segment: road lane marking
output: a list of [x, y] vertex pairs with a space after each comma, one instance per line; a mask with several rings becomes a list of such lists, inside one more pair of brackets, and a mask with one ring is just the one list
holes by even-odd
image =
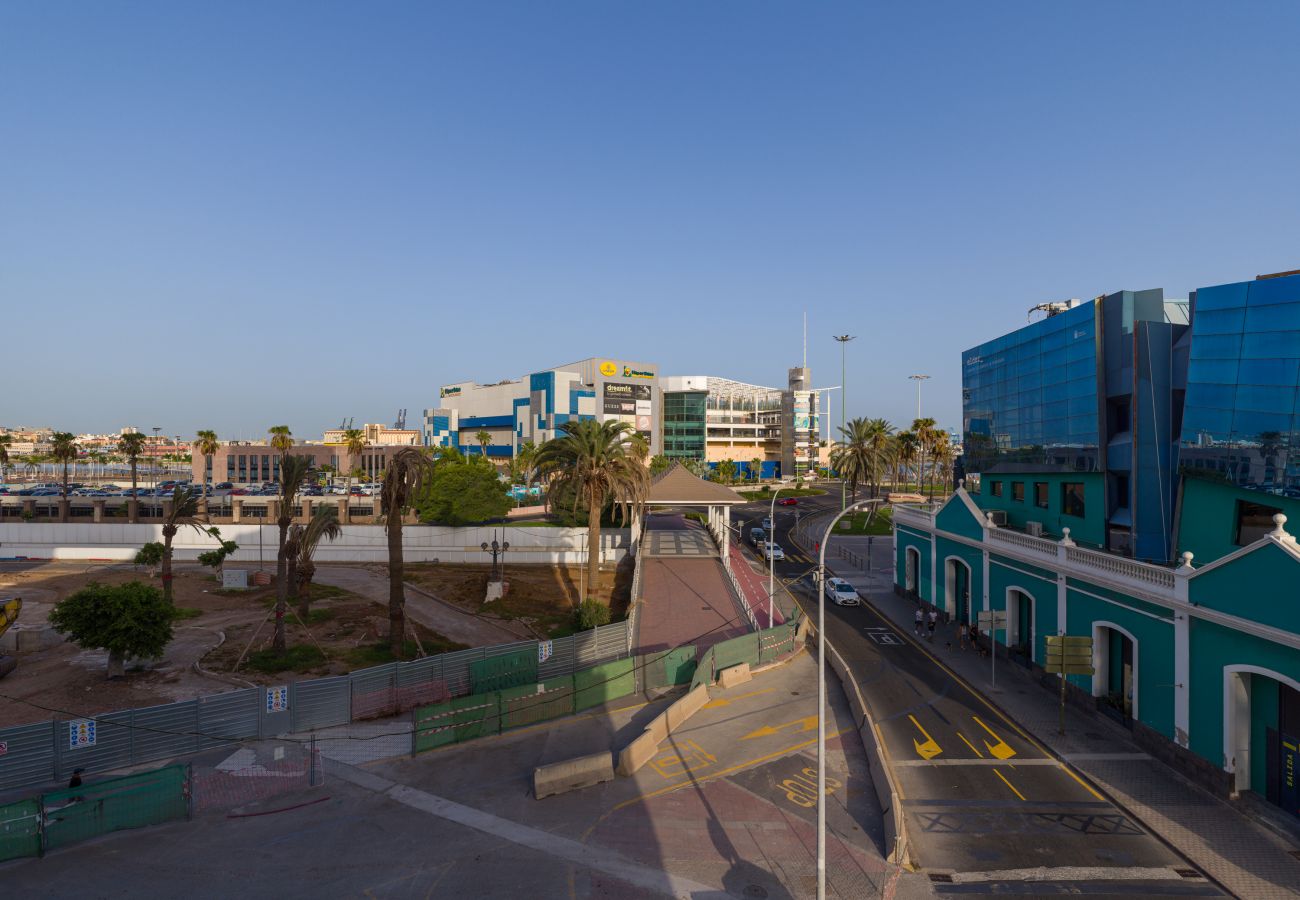
[[[896, 761], [895, 765], [903, 767], [943, 766], [1003, 766], [1008, 765], [1004, 760], [986, 758], [946, 758], [931, 760], [908, 760]], [[1016, 766], [1056, 766], [1060, 764], [1054, 759], [1041, 758], [1043, 759], [1025, 759], [1017, 761]]]
[[972, 719], [993, 737], [997, 743], [991, 745], [986, 739], [983, 742], [986, 748], [993, 757], [1004, 760], [1016, 756], [1016, 751], [1009, 746], [1001, 737], [988, 726], [977, 716], [972, 716]]
[[1005, 776], [1003, 776], [1001, 772], [994, 768], [994, 772], [1019, 799], [1023, 801], [1026, 799]]
[[1101, 794], [1089, 785], [1070, 768], [1062, 763], [1059, 767], [1091, 794], [1099, 800], [1107, 800]]
[[[803, 808], [815, 808], [817, 797], [817, 769], [809, 767], [803, 767], [799, 773], [792, 777], [782, 780], [778, 785], [785, 793], [786, 798], [794, 804]], [[830, 795], [843, 784], [837, 780], [827, 775], [825, 794]]]
[[772, 736], [792, 726], [800, 726], [791, 730], [798, 732], [810, 731], [816, 728], [818, 718], [817, 713], [809, 716], [804, 717], [774, 726], [764, 726], [744, 736], [740, 740], [747, 740], [752, 738]]
[[958, 736], [980, 759], [984, 759], [984, 754], [979, 751], [961, 732], [956, 732]]
[[704, 709], [711, 709], [724, 707], [743, 699], [773, 692], [776, 688], [766, 688], [759, 690], [750, 692], [733, 697], [722, 697], [711, 700], [702, 707]]
[[694, 740], [686, 740], [673, 752], [665, 753], [651, 760], [650, 765], [663, 777], [668, 780], [684, 774], [692, 774], [700, 769], [709, 767], [716, 762], [716, 757], [702, 749]]
[[937, 743], [917, 720], [914, 715], [909, 714], [908, 718], [927, 740], [923, 743], [914, 738], [913, 743], [917, 753], [926, 760], [929, 760], [943, 752], [941, 747]]

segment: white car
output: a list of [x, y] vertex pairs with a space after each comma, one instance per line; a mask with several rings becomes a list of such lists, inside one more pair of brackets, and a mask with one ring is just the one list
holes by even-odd
[[827, 597], [840, 606], [856, 606], [861, 604], [861, 599], [856, 589], [844, 579], [836, 577], [826, 579], [824, 590]]
[[771, 560], [785, 560], [785, 555], [781, 547], [773, 542], [766, 542], [764, 545], [764, 558]]
[[762, 521], [761, 526], [766, 532], [771, 532], [773, 529], [773, 525], [771, 517], [765, 517]]

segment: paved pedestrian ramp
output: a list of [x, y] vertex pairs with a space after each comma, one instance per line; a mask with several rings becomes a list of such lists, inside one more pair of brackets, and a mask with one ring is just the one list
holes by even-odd
[[652, 527], [647, 530], [643, 544], [643, 548], [648, 557], [656, 558], [663, 557], [703, 558], [719, 556], [717, 548], [712, 538], [704, 528], [695, 523], [687, 523], [683, 528]]

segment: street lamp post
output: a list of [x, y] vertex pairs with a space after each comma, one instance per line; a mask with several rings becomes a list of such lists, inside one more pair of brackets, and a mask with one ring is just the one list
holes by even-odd
[[[772, 551], [765, 548], [765, 554], [769, 570], [769, 616], [768, 629], [772, 628], [774, 615], [773, 611], [774, 595], [774, 555]], [[771, 532], [775, 531], [775, 502], [782, 488], [777, 488], [772, 497], [770, 505], [770, 511], [768, 520], [772, 527]], [[772, 534], [768, 534], [764, 542], [771, 542]]]
[[161, 430], [160, 426], [153, 426], [152, 430], [154, 434], [153, 447], [151, 458], [151, 470], [153, 478], [153, 487], [156, 492], [158, 480], [158, 437]]
[[907, 377], [916, 382], [916, 418], [918, 421], [921, 417], [921, 388], [923, 381], [931, 378], [931, 375], [921, 374], [914, 374]]
[[[841, 388], [843, 392], [841, 400], [841, 438], [844, 433], [847, 404], [846, 352], [846, 344], [856, 337], [847, 334], [834, 336], [835, 340], [840, 343], [842, 354], [842, 369]], [[841, 511], [843, 512], [847, 503], [846, 486], [843, 479], [843, 473], [841, 473]]]
[[827, 543], [838, 521], [854, 509], [882, 502], [878, 499], [867, 499], [848, 506], [832, 518], [825, 531], [820, 545], [816, 584], [818, 611], [817, 633], [818, 637], [818, 720], [817, 745], [817, 900], [824, 900], [826, 893], [826, 815], [825, 798], [826, 794], [825, 737], [826, 694], [824, 605], [825, 559]]

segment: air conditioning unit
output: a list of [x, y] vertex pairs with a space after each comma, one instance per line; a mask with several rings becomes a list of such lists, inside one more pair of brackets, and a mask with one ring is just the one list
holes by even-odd
[[1036, 537], [1042, 537], [1044, 532], [1043, 522], [1030, 521], [1026, 523], [1025, 530], [1027, 534]]
[[988, 520], [994, 525], [1001, 527], [1006, 526], [1007, 522], [1007, 518], [1006, 511], [1002, 510], [991, 510], [987, 512]]

